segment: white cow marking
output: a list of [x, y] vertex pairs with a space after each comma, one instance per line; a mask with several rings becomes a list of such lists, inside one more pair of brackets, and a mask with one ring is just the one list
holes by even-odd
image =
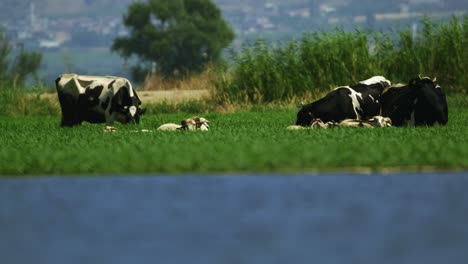
[[361, 84], [370, 85], [376, 84], [379, 83], [387, 82], [389, 85], [390, 87], [391, 83], [391, 82], [384, 77], [382, 76], [374, 76], [366, 80], [360, 82]]
[[358, 111], [362, 111], [360, 104], [357, 97], [360, 97], [361, 101], [362, 99], [362, 94], [357, 92], [348, 86], [345, 86], [337, 88], [338, 90], [339, 88], [348, 89], [350, 92], [349, 97], [350, 97], [352, 101], [353, 109], [355, 111], [356, 115], [356, 119], [361, 119], [361, 117], [358, 113]]
[[134, 117], [137, 111], [137, 108], [135, 106], [131, 106], [129, 109], [129, 111], [132, 117]]

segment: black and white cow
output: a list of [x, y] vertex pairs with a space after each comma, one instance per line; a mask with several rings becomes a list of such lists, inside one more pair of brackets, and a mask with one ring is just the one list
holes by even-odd
[[380, 110], [380, 97], [383, 90], [391, 85], [391, 82], [382, 76], [375, 76], [369, 79], [350, 86], [342, 86], [336, 88], [324, 97], [312, 103], [302, 106], [297, 115], [296, 125], [305, 126], [309, 126], [314, 119], [319, 118], [324, 122], [332, 121], [339, 122], [345, 119], [368, 119], [379, 114]]
[[145, 112], [140, 108], [141, 102], [136, 92], [132, 87], [130, 81], [124, 78], [113, 76], [91, 76], [72, 74], [63, 74], [56, 79], [56, 88], [62, 112], [61, 126], [64, 127], [79, 125], [84, 121], [92, 123], [106, 123], [109, 127], [115, 121], [123, 123], [139, 123], [140, 116]]
[[436, 79], [432, 79], [428, 77], [420, 77], [410, 80], [409, 85], [402, 85], [392, 86], [384, 90], [381, 98], [382, 116], [390, 117], [394, 126], [431, 126], [437, 124], [445, 125], [448, 121], [448, 107], [445, 94], [440, 86], [436, 84]]

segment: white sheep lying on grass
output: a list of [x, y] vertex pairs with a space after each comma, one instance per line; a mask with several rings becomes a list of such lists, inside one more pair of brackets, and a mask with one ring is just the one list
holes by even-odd
[[103, 130], [105, 132], [115, 132], [116, 130], [116, 128], [112, 126], [105, 126]]
[[338, 123], [331, 121], [325, 123], [319, 118], [313, 119], [309, 127], [305, 127], [296, 125], [292, 125], [287, 127], [288, 130], [315, 129], [319, 129], [318, 128], [322, 129], [338, 127], [354, 127], [358, 128], [363, 127], [363, 128], [386, 127], [392, 127], [392, 120], [388, 117], [379, 116], [375, 116], [368, 120], [346, 119]]
[[[203, 117], [193, 116], [193, 117], [182, 120], [180, 126], [179, 124], [171, 123], [167, 123], [162, 125], [157, 128], [157, 130], [164, 131], [173, 131], [184, 130], [195, 131], [193, 130], [208, 131], [209, 129], [209, 121]], [[116, 128], [112, 126], [107, 126], [102, 130], [105, 132], [115, 132]], [[152, 130], [144, 129], [140, 129], [142, 130], [133, 130], [130, 132], [152, 132]]]
[[390, 127], [392, 126], [392, 122], [390, 118], [388, 117], [379, 116], [375, 116], [368, 120], [347, 119], [344, 120], [339, 123], [338, 122], [338, 127], [362, 127], [366, 128], [383, 127]]
[[171, 131], [182, 130], [182, 125], [177, 124], [173, 123], [168, 123], [164, 124], [157, 128], [157, 130], [166, 131]]
[[337, 126], [337, 124], [335, 122], [331, 121], [329, 121], [325, 123], [319, 118], [315, 118], [317, 119], [313, 119], [310, 126], [306, 127], [297, 125], [291, 125], [286, 128], [289, 130], [296, 130], [309, 129], [313, 129], [332, 128]]
[[310, 127], [313, 128], [332, 128], [337, 126], [337, 123], [333, 121], [329, 121], [324, 123], [320, 118], [315, 118], [311, 123]]
[[392, 125], [392, 120], [388, 117], [379, 116], [375, 116], [368, 120], [374, 127], [391, 127]]
[[172, 123], [169, 123], [161, 125], [157, 130], [166, 131], [189, 130], [191, 131], [195, 130], [208, 131], [209, 129], [209, 121], [206, 119], [202, 117], [195, 116], [190, 118], [182, 120], [180, 125]]

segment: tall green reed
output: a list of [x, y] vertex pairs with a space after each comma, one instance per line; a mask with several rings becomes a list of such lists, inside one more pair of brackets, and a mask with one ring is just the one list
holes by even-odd
[[11, 87], [5, 84], [0, 84], [0, 105], [2, 106], [0, 112], [0, 116], [21, 116], [25, 115], [40, 116], [44, 116], [57, 115], [61, 112], [58, 103], [59, 102], [52, 102], [49, 100], [41, 98], [39, 93], [34, 91], [26, 91], [22, 88], [15, 87]]
[[461, 19], [454, 17], [448, 22], [435, 23], [426, 17], [421, 20], [421, 28], [415, 36], [410, 29], [399, 32], [396, 37], [382, 32], [363, 31], [348, 32], [339, 29], [328, 32], [319, 32], [304, 35], [300, 41], [294, 40], [282, 45], [268, 46], [263, 40], [259, 40], [251, 46], [243, 46], [238, 52], [231, 51], [232, 65], [228, 71], [217, 76], [215, 99], [224, 102], [249, 102], [253, 103], [286, 101], [309, 94], [320, 94], [327, 91], [332, 87], [354, 83], [376, 75], [383, 75], [395, 82], [405, 82], [421, 74], [425, 76], [437, 77], [442, 86], [449, 92], [466, 93], [468, 58], [468, 15]]

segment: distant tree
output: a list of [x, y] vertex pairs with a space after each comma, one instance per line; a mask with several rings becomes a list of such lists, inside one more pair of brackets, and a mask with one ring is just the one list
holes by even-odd
[[234, 38], [233, 31], [223, 18], [220, 9], [210, 0], [149, 0], [145, 2], [138, 2], [132, 3], [123, 19], [124, 24], [129, 30], [129, 36], [116, 38], [111, 49], [125, 58], [135, 55], [143, 62], [151, 63], [156, 62], [158, 71], [165, 75], [171, 75], [176, 72], [187, 73], [201, 70], [207, 63], [218, 61], [221, 57], [222, 50], [230, 44]]
[[30, 75], [36, 75], [42, 61], [42, 54], [38, 52], [24, 52], [22, 49], [15, 55], [12, 54], [12, 50], [9, 41], [4, 34], [0, 30], [0, 83], [7, 84], [13, 84], [17, 86], [23, 86], [25, 79]]

